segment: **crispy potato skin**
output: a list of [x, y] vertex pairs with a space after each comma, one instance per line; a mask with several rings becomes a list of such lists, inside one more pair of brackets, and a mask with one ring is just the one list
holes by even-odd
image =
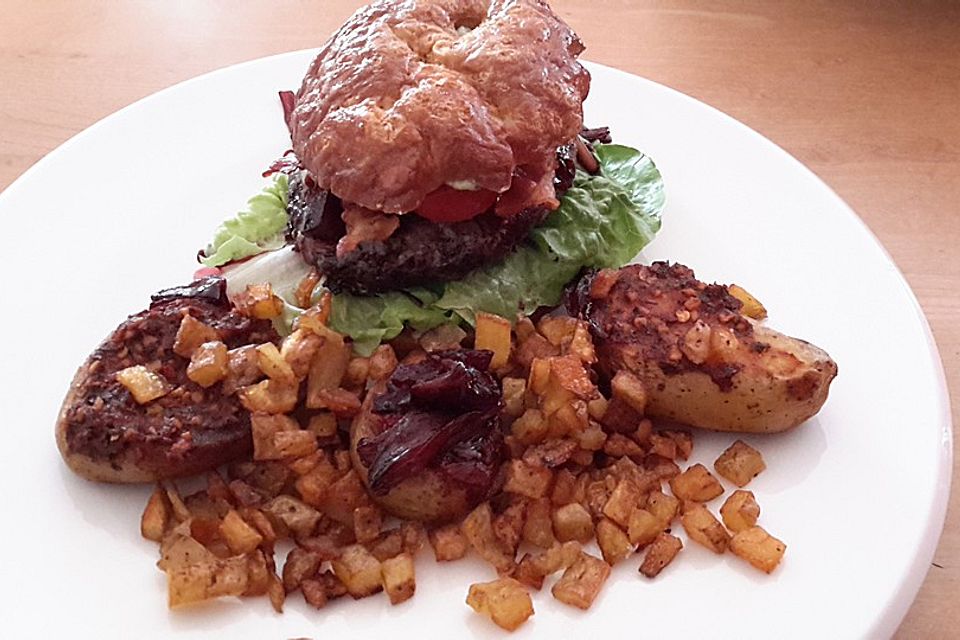
[[707, 285], [697, 280], [688, 267], [660, 262], [648, 266], [632, 265], [616, 271], [602, 272], [578, 287], [573, 306], [589, 320], [597, 341], [600, 367], [608, 377], [625, 368], [642, 378], [648, 391], [646, 415], [719, 431], [770, 433], [792, 429], [815, 415], [826, 401], [830, 384], [837, 373], [837, 365], [826, 352], [811, 344], [760, 325], [740, 313], [741, 304], [721, 285]]
[[[466, 491], [443, 479], [439, 473], [431, 469], [427, 469], [417, 475], [401, 482], [384, 495], [370, 495], [387, 512], [397, 517], [425, 522], [437, 523], [449, 521], [464, 515], [470, 510], [472, 504]], [[354, 467], [364, 484], [368, 484], [368, 471], [357, 453], [357, 445], [362, 438], [373, 435], [377, 417], [372, 413], [372, 403], [374, 398], [382, 393], [386, 387], [385, 381], [380, 381], [367, 394], [360, 413], [352, 421], [350, 433], [350, 452]]]

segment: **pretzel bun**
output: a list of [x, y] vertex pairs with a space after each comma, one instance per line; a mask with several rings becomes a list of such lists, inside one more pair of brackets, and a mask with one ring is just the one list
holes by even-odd
[[416, 209], [426, 195], [443, 185], [464, 181], [498, 193], [508, 189], [517, 166], [537, 178], [553, 170], [555, 148], [570, 141], [582, 128], [582, 103], [589, 90], [589, 74], [575, 59], [584, 48], [575, 33], [543, 2], [536, 0], [381, 0], [357, 11], [322, 48], [305, 76], [289, 120], [294, 151], [319, 185], [346, 201], [379, 211], [401, 213]]

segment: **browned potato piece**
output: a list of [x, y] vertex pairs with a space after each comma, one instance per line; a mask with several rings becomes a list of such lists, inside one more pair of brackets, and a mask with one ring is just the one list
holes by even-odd
[[542, 411], [538, 409], [529, 408], [513, 422], [511, 429], [512, 435], [518, 439], [520, 443], [528, 445], [536, 444], [543, 441], [547, 434], [549, 429], [549, 425]]
[[564, 542], [573, 540], [581, 542], [587, 542], [593, 537], [594, 529], [590, 513], [580, 503], [571, 503], [555, 509], [552, 516], [554, 533], [559, 541]]
[[348, 593], [355, 599], [366, 597], [380, 591], [383, 587], [381, 564], [363, 545], [351, 545], [343, 549], [340, 557], [331, 561], [331, 565], [335, 574], [343, 583]]
[[168, 394], [174, 388], [160, 375], [151, 371], [142, 365], [135, 365], [121, 370], [115, 374], [117, 381], [127, 389], [138, 404], [144, 404]]
[[288, 413], [294, 409], [297, 403], [298, 391], [296, 384], [286, 384], [273, 379], [267, 379], [256, 384], [244, 387], [238, 391], [238, 396], [243, 407], [252, 412], [258, 412], [274, 414], [283, 413]]
[[504, 491], [521, 495], [534, 499], [541, 498], [547, 494], [552, 480], [552, 472], [547, 468], [528, 464], [522, 460], [513, 459], [507, 464]]
[[663, 531], [664, 526], [661, 520], [645, 509], [635, 508], [631, 513], [628, 525], [628, 538], [631, 543], [639, 547], [643, 547], [651, 543]]
[[219, 528], [221, 534], [227, 545], [234, 554], [240, 555], [252, 552], [263, 542], [263, 536], [243, 519], [236, 510], [231, 509], [224, 517]]
[[472, 584], [465, 602], [478, 613], [488, 616], [493, 622], [502, 628], [511, 631], [515, 630], [534, 614], [531, 597], [520, 583], [512, 578], [501, 578], [492, 582]]
[[614, 375], [611, 385], [613, 396], [623, 401], [635, 411], [642, 415], [644, 413], [647, 401], [647, 393], [643, 382], [635, 375], [625, 370], [620, 370]]
[[730, 536], [713, 514], [700, 503], [689, 503], [693, 505], [686, 509], [681, 517], [683, 527], [689, 537], [717, 554], [721, 554], [725, 551], [730, 540]]
[[168, 584], [168, 606], [173, 608], [223, 596], [241, 596], [246, 592], [248, 585], [248, 567], [246, 557], [238, 556], [222, 560], [218, 559], [171, 567], [167, 570]]
[[734, 284], [727, 287], [730, 294], [742, 303], [741, 313], [746, 316], [755, 320], [762, 320], [766, 318], [768, 314], [766, 309], [761, 302], [739, 285]]
[[313, 534], [321, 518], [320, 512], [294, 497], [286, 494], [281, 494], [272, 499], [263, 506], [263, 511], [271, 515], [277, 521], [281, 522], [298, 537], [307, 537]]
[[674, 495], [681, 500], [685, 501], [706, 502], [715, 498], [723, 493], [723, 488], [713, 475], [703, 465], [698, 463], [690, 467], [679, 475], [671, 478], [669, 484]]
[[413, 559], [408, 553], [402, 553], [397, 556], [386, 560], [381, 563], [382, 576], [384, 589], [387, 593], [392, 605], [396, 605], [409, 599], [414, 595], [416, 586], [414, 564]]
[[523, 540], [536, 546], [547, 549], [551, 547], [557, 541], [554, 535], [551, 515], [552, 507], [550, 499], [545, 497], [535, 500], [528, 501], [522, 534]]
[[507, 364], [511, 351], [511, 323], [502, 317], [488, 313], [478, 312], [476, 316], [475, 335], [475, 348], [492, 351], [493, 355], [490, 366], [493, 369], [499, 369]]
[[787, 546], [781, 541], [767, 533], [763, 528], [755, 526], [737, 533], [730, 542], [730, 548], [733, 553], [747, 561], [753, 566], [769, 574], [775, 569], [782, 559]]
[[221, 341], [203, 343], [194, 350], [190, 363], [187, 368], [187, 378], [204, 388], [209, 387], [223, 379], [227, 374], [229, 357], [226, 345]]
[[159, 485], [149, 499], [141, 518], [141, 533], [144, 538], [157, 542], [161, 541], [163, 537], [170, 519], [170, 507], [164, 490]]
[[737, 490], [727, 498], [720, 510], [724, 524], [731, 532], [736, 533], [755, 526], [760, 514], [760, 508], [751, 491]]
[[286, 384], [293, 384], [297, 382], [297, 378], [292, 367], [282, 355], [277, 346], [272, 343], [265, 343], [256, 347], [257, 351], [258, 365], [262, 372], [270, 378]]
[[628, 479], [621, 479], [603, 507], [603, 514], [621, 527], [628, 526], [632, 511], [640, 505], [641, 493], [635, 483]]
[[484, 502], [473, 510], [462, 522], [461, 529], [469, 542], [482, 558], [494, 566], [498, 571], [505, 572], [513, 568], [514, 564], [514, 554], [505, 548], [494, 532], [492, 512], [489, 503]]
[[676, 497], [665, 494], [658, 490], [651, 492], [647, 498], [646, 510], [655, 516], [660, 523], [661, 530], [669, 527], [676, 515], [679, 509], [680, 503]]
[[215, 342], [220, 341], [220, 335], [215, 329], [186, 313], [183, 318], [177, 332], [173, 348], [174, 353], [188, 359], [192, 358], [194, 351], [201, 345], [208, 342]]
[[607, 518], [602, 518], [596, 525], [596, 537], [605, 562], [612, 566], [618, 562], [627, 558], [633, 550], [633, 546], [630, 542], [626, 533], [615, 523]]
[[743, 487], [766, 468], [760, 452], [741, 440], [737, 440], [720, 455], [714, 463], [714, 467], [718, 473], [738, 486]]
[[649, 546], [639, 570], [642, 574], [648, 578], [654, 578], [672, 561], [682, 548], [682, 542], [675, 536], [665, 533], [660, 533], [654, 541]]
[[288, 554], [282, 570], [282, 580], [286, 594], [292, 592], [300, 588], [304, 580], [314, 577], [322, 562], [321, 554], [298, 547], [294, 547]]
[[461, 530], [459, 525], [450, 524], [431, 530], [428, 534], [429, 541], [434, 550], [435, 557], [437, 562], [458, 560], [464, 557], [469, 547], [469, 542]]
[[564, 573], [554, 586], [551, 591], [555, 598], [567, 604], [586, 610], [591, 606], [610, 573], [611, 567], [604, 561], [585, 553], [581, 553], [580, 557], [566, 569]]
[[280, 316], [283, 310], [283, 301], [273, 293], [270, 283], [249, 284], [244, 291], [233, 297], [233, 301], [238, 310], [245, 315], [259, 319], [271, 319]]
[[524, 584], [538, 590], [542, 588], [544, 578], [560, 570], [565, 569], [574, 563], [581, 556], [581, 545], [575, 541], [569, 541], [561, 544], [556, 543], [548, 549], [535, 555], [528, 553], [524, 555], [513, 576]]

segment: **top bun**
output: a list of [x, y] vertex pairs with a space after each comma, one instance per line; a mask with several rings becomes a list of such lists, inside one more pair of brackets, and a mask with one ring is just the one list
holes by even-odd
[[583, 47], [575, 33], [540, 0], [382, 0], [357, 11], [325, 45], [310, 67], [300, 89], [289, 121], [294, 151], [319, 185], [346, 201], [383, 212], [402, 213], [416, 209], [426, 195], [444, 184], [467, 183], [499, 193], [508, 189], [516, 167], [536, 179], [554, 170], [556, 148], [574, 138], [582, 126], [582, 102], [589, 91], [590, 75], [576, 59]]

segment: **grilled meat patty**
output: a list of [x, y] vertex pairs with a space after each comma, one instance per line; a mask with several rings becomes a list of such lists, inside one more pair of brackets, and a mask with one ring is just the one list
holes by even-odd
[[[252, 448], [249, 415], [234, 395], [224, 395], [222, 381], [204, 389], [187, 378], [188, 359], [175, 354], [172, 348], [185, 313], [215, 329], [229, 348], [280, 340], [269, 321], [249, 319], [230, 307], [225, 295], [225, 283], [219, 279], [209, 279], [191, 286], [160, 293], [148, 309], [129, 317], [108, 336], [79, 369], [64, 400], [57, 426], [57, 441], [64, 459], [73, 470], [89, 479], [114, 482], [141, 482], [188, 475], [215, 467], [246, 454]], [[174, 388], [168, 394], [141, 405], [117, 379], [117, 371], [140, 364], [164, 378]]]

